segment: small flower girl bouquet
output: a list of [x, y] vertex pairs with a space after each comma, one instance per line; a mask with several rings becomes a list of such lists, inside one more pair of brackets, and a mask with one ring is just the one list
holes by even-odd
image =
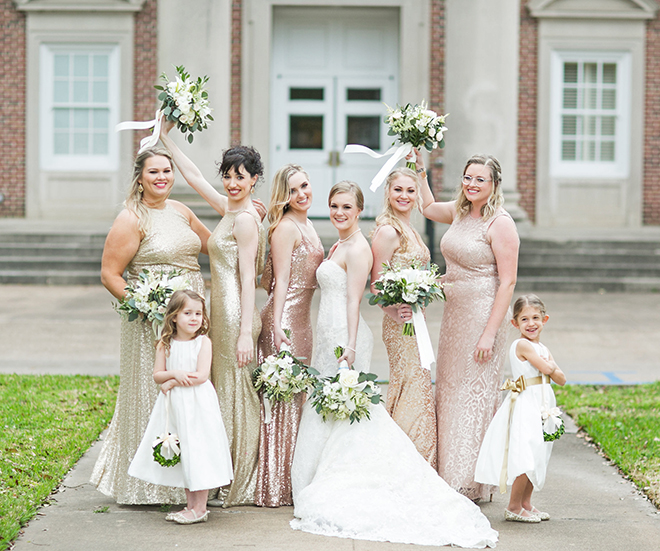
[[156, 145], [158, 141], [163, 118], [176, 124], [189, 142], [193, 143], [193, 132], [206, 129], [209, 121], [213, 121], [206, 85], [209, 80], [207, 76], [192, 79], [184, 66], [175, 66], [177, 73], [177, 78], [171, 82], [165, 73], [160, 76], [164, 82], [164, 86], [156, 85], [155, 89], [159, 90], [158, 99], [162, 102], [161, 106], [156, 112], [154, 120], [142, 122], [132, 121], [122, 122], [115, 127], [115, 131], [128, 130], [141, 130], [153, 128], [152, 135], [141, 140], [139, 152]]
[[[355, 421], [360, 421], [365, 418], [370, 420], [370, 412], [369, 408], [371, 404], [379, 404], [382, 400], [380, 390], [375, 383], [376, 374], [360, 372], [348, 368], [347, 364], [335, 377], [316, 378], [313, 391], [310, 398], [317, 413], [322, 416], [323, 421], [333, 418], [337, 420], [349, 419], [351, 424]], [[340, 358], [345, 350], [339, 346], [335, 350], [335, 357]], [[310, 368], [310, 371], [318, 375], [317, 371]]]
[[[439, 280], [440, 276], [438, 265], [430, 263], [424, 268], [414, 262], [410, 267], [384, 265], [384, 271], [380, 278], [373, 284], [378, 293], [369, 295], [369, 303], [373, 305], [380, 304], [385, 307], [404, 303], [410, 305], [414, 312], [418, 312], [418, 308], [425, 308], [432, 302], [438, 300], [446, 300], [443, 287]], [[403, 335], [414, 336], [415, 332], [414, 322], [406, 322], [403, 327]]]
[[543, 434], [545, 442], [552, 442], [560, 438], [565, 432], [564, 420], [561, 417], [562, 411], [557, 407], [553, 407], [548, 409], [544, 406], [541, 410], [541, 414], [543, 426]]
[[169, 431], [169, 413], [171, 398], [169, 392], [165, 399], [166, 408], [165, 429], [154, 441], [152, 445], [154, 461], [164, 467], [172, 467], [179, 463], [181, 459], [180, 441], [178, 435]]
[[[296, 394], [306, 391], [313, 386], [314, 378], [309, 372], [309, 368], [299, 359], [293, 356], [287, 344], [283, 343], [278, 354], [268, 356], [261, 365], [256, 368], [253, 373], [253, 382], [255, 389], [263, 391], [266, 417], [265, 422], [270, 423], [270, 409], [272, 401], [290, 402]], [[290, 339], [290, 332], [285, 329], [285, 333]]]
[[[448, 129], [444, 126], [447, 115], [438, 116], [436, 112], [428, 109], [426, 102], [422, 101], [419, 105], [406, 104], [403, 108], [397, 104], [394, 108], [387, 106], [388, 113], [385, 118], [385, 123], [389, 125], [388, 135], [397, 137], [393, 145], [398, 141], [402, 145], [408, 144], [417, 149], [425, 148], [429, 151], [444, 147], [444, 132]], [[415, 169], [415, 163], [406, 163], [409, 168]]]
[[156, 338], [160, 338], [165, 312], [172, 294], [176, 291], [190, 288], [190, 283], [179, 270], [173, 270], [168, 273], [162, 272], [154, 272], [144, 269], [138, 276], [137, 284], [125, 286], [126, 296], [113, 305], [117, 312], [127, 317], [128, 321], [133, 321], [142, 315], [143, 319], [151, 323]]

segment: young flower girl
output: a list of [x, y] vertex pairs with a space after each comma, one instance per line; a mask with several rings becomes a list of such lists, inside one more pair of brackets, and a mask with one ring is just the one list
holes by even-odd
[[481, 483], [499, 485], [502, 493], [506, 492], [506, 484], [512, 484], [510, 500], [504, 518], [509, 521], [536, 523], [550, 519], [550, 514], [537, 510], [531, 503], [532, 490], [543, 488], [552, 448], [552, 441], [563, 433], [563, 422], [560, 418], [550, 380], [560, 385], [566, 384], [566, 378], [546, 347], [539, 342], [540, 334], [548, 318], [544, 304], [537, 296], [529, 294], [519, 297], [514, 305], [512, 323], [520, 332], [520, 338], [513, 342], [510, 351], [511, 368], [514, 381], [506, 380], [503, 390], [511, 390], [493, 419], [484, 438], [476, 466], [475, 480]]
[[233, 478], [231, 456], [215, 389], [208, 379], [211, 365], [211, 342], [207, 336], [209, 322], [203, 298], [194, 291], [176, 291], [171, 298], [166, 311], [162, 336], [158, 343], [154, 371], [154, 381], [161, 385], [162, 392], [158, 397], [141, 443], [129, 467], [128, 474], [154, 484], [186, 488], [187, 506], [181, 511], [168, 514], [166, 519], [182, 524], [205, 522], [208, 518], [207, 502], [208, 490], [229, 484]]

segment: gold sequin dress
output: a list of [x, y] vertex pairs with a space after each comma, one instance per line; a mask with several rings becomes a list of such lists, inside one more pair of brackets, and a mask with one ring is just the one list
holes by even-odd
[[260, 403], [252, 382], [252, 373], [256, 366], [256, 347], [261, 329], [261, 318], [255, 305], [252, 321], [252, 336], [255, 347], [255, 359], [242, 369], [238, 367], [236, 353], [241, 321], [241, 288], [238, 257], [238, 247], [232, 232], [236, 217], [243, 212], [253, 215], [258, 226], [259, 242], [256, 260], [256, 275], [260, 275], [264, 267], [266, 239], [265, 231], [258, 217], [250, 211], [227, 212], [209, 238], [208, 245], [212, 278], [211, 291], [211, 329], [210, 334], [213, 345], [213, 354], [211, 378], [218, 394], [220, 407], [228, 438], [234, 467], [234, 480], [223, 498], [225, 507], [254, 503], [260, 427]]
[[472, 499], [487, 499], [493, 492], [493, 486], [477, 484], [474, 480], [476, 464], [482, 440], [498, 406], [501, 377], [500, 373], [505, 357], [509, 315], [505, 317], [496, 335], [492, 359], [486, 363], [475, 363], [474, 352], [489, 319], [500, 282], [495, 258], [486, 232], [497, 216], [510, 216], [501, 208], [492, 219], [474, 218], [468, 215], [460, 219], [455, 219], [441, 240], [441, 250], [448, 267], [444, 281], [447, 300], [444, 308], [437, 361], [436, 398], [438, 429], [438, 473], [453, 488]]
[[[263, 422], [263, 404], [259, 452], [259, 463], [255, 502], [259, 506], [275, 507], [293, 504], [290, 473], [304, 397], [304, 393], [300, 393], [290, 402], [272, 402], [271, 421], [268, 425]], [[290, 276], [282, 317], [282, 327], [291, 331], [291, 351], [297, 358], [306, 358], [305, 363], [310, 366], [313, 346], [311, 318], [310, 314], [312, 298], [317, 285], [316, 270], [323, 260], [324, 252], [321, 242], [313, 243], [303, 234], [301, 244], [292, 252]], [[262, 278], [262, 285], [269, 291], [269, 297], [261, 313], [262, 331], [259, 340], [259, 360], [260, 364], [268, 355], [276, 353], [273, 336], [273, 293], [275, 282], [273, 275], [272, 257], [269, 256]]]
[[[416, 337], [402, 335], [403, 326], [384, 313], [382, 327], [382, 333], [388, 356], [390, 372], [386, 408], [394, 420], [410, 438], [419, 452], [433, 468], [437, 468], [437, 431], [435, 407], [430, 370], [422, 368]], [[431, 258], [426, 245], [409, 242], [406, 250], [396, 249], [391, 259], [391, 264], [395, 265], [410, 266], [415, 260], [425, 266]]]
[[[92, 472], [91, 481], [103, 493], [113, 498], [120, 504], [186, 503], [185, 495], [182, 489], [153, 485], [128, 475], [128, 468], [141, 441], [160, 389], [153, 379], [153, 371], [155, 358], [154, 335], [150, 325], [140, 320], [130, 322], [122, 318], [121, 323], [120, 358], [120, 383], [115, 411], [98, 459]], [[185, 217], [171, 205], [167, 204], [164, 209], [150, 209], [152, 220], [151, 227], [141, 242], [137, 252], [127, 267], [127, 282], [135, 282], [140, 272], [145, 268], [157, 272], [178, 269], [187, 272], [192, 288], [200, 294], [204, 292], [204, 284], [197, 259], [201, 248], [201, 242]]]

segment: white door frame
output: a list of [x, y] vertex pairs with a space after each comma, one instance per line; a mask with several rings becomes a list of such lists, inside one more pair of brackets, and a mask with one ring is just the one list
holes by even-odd
[[384, 7], [399, 8], [399, 102], [416, 102], [429, 98], [430, 33], [429, 24], [430, 7], [428, 0], [319, 0], [315, 2], [308, 0], [245, 0], [244, 5], [242, 52], [242, 141], [256, 147], [262, 155], [266, 168], [266, 183], [257, 194], [263, 199], [268, 200], [268, 191], [274, 168], [270, 163], [270, 67], [271, 59], [273, 6]]

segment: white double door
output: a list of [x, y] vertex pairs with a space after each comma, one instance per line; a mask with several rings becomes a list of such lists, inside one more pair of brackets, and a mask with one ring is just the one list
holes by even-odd
[[309, 175], [315, 198], [309, 216], [328, 217], [327, 199], [329, 190], [336, 182], [347, 179], [360, 184], [365, 196], [365, 216], [372, 217], [380, 212], [382, 205], [382, 189], [375, 193], [369, 191], [370, 181], [384, 162], [359, 154], [342, 154], [347, 143], [361, 144], [381, 153], [387, 150], [392, 142], [384, 122], [386, 108], [384, 104], [393, 105], [397, 102], [398, 82], [398, 11], [388, 9], [321, 8], [276, 8], [274, 15], [271, 102], [271, 175], [286, 162], [300, 164]]

